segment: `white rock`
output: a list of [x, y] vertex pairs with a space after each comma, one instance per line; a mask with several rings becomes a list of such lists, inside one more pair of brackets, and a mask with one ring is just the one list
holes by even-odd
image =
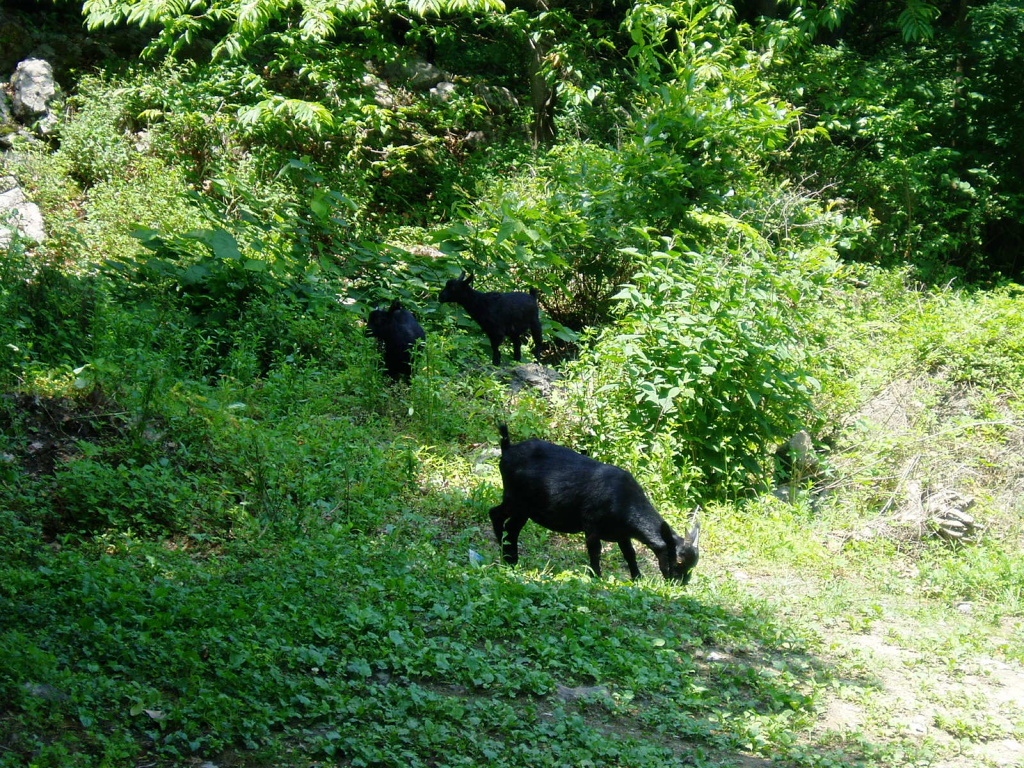
[[47, 114], [50, 104], [57, 92], [51, 65], [43, 59], [27, 59], [19, 63], [11, 80], [13, 95], [14, 114], [20, 119], [34, 119]]
[[29, 201], [13, 177], [1, 177], [0, 183], [0, 208], [0, 248], [6, 248], [12, 241], [16, 230], [21, 236], [39, 243], [43, 242], [46, 238], [42, 214], [37, 205]]

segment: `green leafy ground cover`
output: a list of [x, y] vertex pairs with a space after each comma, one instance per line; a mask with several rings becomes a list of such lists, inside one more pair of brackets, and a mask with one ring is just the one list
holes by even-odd
[[[486, 369], [454, 383], [429, 371], [410, 388], [382, 388], [370, 347], [355, 336], [344, 372], [285, 365], [251, 388], [229, 383], [151, 395], [145, 429], [139, 412], [111, 414], [69, 383], [20, 401], [5, 400], [3, 615], [3, 762], [10, 765], [216, 764], [235, 765], [1011, 765], [1020, 758], [1022, 677], [1020, 527], [1011, 501], [986, 498], [982, 541], [955, 551], [939, 543], [902, 546], [884, 537], [850, 537], [879, 513], [862, 495], [895, 493], [899, 457], [926, 438], [941, 453], [951, 422], [926, 415], [901, 430], [854, 420], [838, 498], [813, 508], [772, 498], [708, 505], [704, 518], [703, 558], [694, 583], [684, 589], [653, 578], [630, 584], [615, 553], [608, 551], [610, 579], [586, 578], [582, 543], [526, 528], [521, 570], [499, 567], [485, 512], [500, 496], [492, 421], [502, 410], [520, 425], [560, 406], [528, 394], [511, 397]], [[958, 338], [957, 320], [935, 329], [934, 303], [980, 301], [946, 295], [913, 299], [925, 322], [912, 354]], [[34, 441], [53, 440], [64, 465], [55, 478], [22, 472]], [[1011, 410], [991, 418], [979, 446], [995, 450], [1020, 436]], [[1010, 311], [1017, 299], [981, 297], [981, 305]], [[67, 530], [92, 522], [97, 534], [84, 538]], [[662, 506], [679, 528], [687, 510]], [[144, 524], [172, 533], [146, 538]], [[649, 555], [644, 572], [658, 573]]]

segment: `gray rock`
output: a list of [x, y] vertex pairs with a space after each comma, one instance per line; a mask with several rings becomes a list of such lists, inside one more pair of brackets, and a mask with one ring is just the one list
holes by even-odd
[[0, 177], [0, 248], [5, 248], [11, 244], [15, 231], [27, 239], [40, 243], [46, 239], [44, 224], [42, 214], [37, 205], [29, 201], [15, 179], [15, 177]]
[[514, 394], [528, 387], [539, 389], [542, 394], [546, 396], [550, 394], [555, 383], [563, 377], [559, 372], [536, 363], [516, 365], [511, 371], [511, 379], [510, 388]]
[[446, 102], [450, 100], [455, 94], [457, 87], [453, 82], [443, 81], [430, 89], [429, 93], [430, 97], [438, 101]]
[[378, 105], [387, 109], [393, 109], [397, 103], [395, 96], [388, 84], [375, 75], [369, 72], [363, 75], [362, 81], [363, 85], [373, 90], [375, 100]]
[[604, 699], [611, 698], [611, 693], [606, 685], [569, 687], [558, 683], [556, 686], [556, 692], [559, 697], [566, 701], [575, 701], [591, 699]]
[[43, 117], [48, 113], [50, 104], [57, 95], [57, 89], [51, 65], [43, 59], [27, 59], [19, 63], [11, 80], [13, 95], [14, 114], [21, 120], [27, 122]]
[[70, 699], [70, 695], [51, 685], [27, 682], [23, 684], [23, 688], [29, 696], [46, 701], [52, 702], [65, 701]]
[[385, 75], [389, 80], [401, 82], [411, 89], [418, 91], [428, 91], [443, 81], [447, 79], [445, 73], [434, 65], [419, 59], [405, 62], [399, 61], [389, 63], [385, 68]]
[[447, 255], [442, 251], [435, 247], [427, 245], [414, 245], [408, 249], [410, 253], [422, 258], [428, 258], [434, 260], [444, 259]]
[[931, 528], [937, 535], [944, 539], [960, 541], [974, 538], [979, 532], [980, 527], [973, 516], [966, 511], [975, 505], [975, 501], [973, 497], [948, 488], [941, 488], [927, 495], [922, 504], [923, 510]]
[[500, 458], [501, 453], [499, 447], [487, 445], [483, 447], [474, 457], [473, 474], [481, 476], [491, 475], [495, 473], [496, 465]]
[[484, 101], [489, 108], [496, 111], [504, 111], [516, 108], [519, 104], [517, 99], [510, 89], [504, 87], [482, 84], [477, 84], [474, 88], [475, 94]]

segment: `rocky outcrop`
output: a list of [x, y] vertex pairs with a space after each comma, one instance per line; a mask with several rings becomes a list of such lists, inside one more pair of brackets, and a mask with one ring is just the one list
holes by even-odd
[[558, 381], [562, 379], [561, 374], [554, 369], [535, 363], [528, 363], [514, 366], [510, 372], [510, 388], [513, 393], [531, 389], [535, 390], [545, 397], [551, 394]]
[[[372, 93], [377, 105], [386, 109], [394, 109], [414, 103], [417, 98], [425, 97], [436, 103], [448, 103], [457, 98], [470, 98], [482, 103], [490, 118], [498, 118], [519, 107], [519, 102], [510, 89], [481, 82], [474, 82], [474, 78], [449, 73], [422, 59], [413, 58], [382, 63], [366, 62], [366, 71], [361, 80], [361, 84]], [[472, 151], [488, 144], [491, 137], [484, 130], [474, 129], [465, 133], [457, 142], [464, 150]], [[490, 125], [481, 126], [495, 129], [494, 120], [489, 120]]]
[[[30, 57], [18, 63], [8, 85], [0, 88], [0, 149], [11, 148], [20, 136], [26, 139], [46, 137], [56, 129], [59, 121], [60, 90], [54, 78], [52, 65], [44, 59]], [[24, 239], [38, 243], [44, 242], [46, 236], [42, 213], [36, 204], [30, 201], [13, 176], [0, 177], [0, 249], [8, 248], [16, 234]]]
[[394, 61], [387, 63], [384, 67], [384, 75], [388, 81], [398, 83], [414, 91], [427, 92], [448, 78], [445, 73], [434, 65], [421, 59], [413, 59], [404, 61]]

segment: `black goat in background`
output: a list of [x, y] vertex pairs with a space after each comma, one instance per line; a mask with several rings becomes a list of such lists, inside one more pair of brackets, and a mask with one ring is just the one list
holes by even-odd
[[463, 272], [458, 278], [449, 279], [439, 296], [439, 302], [459, 303], [477, 323], [489, 338], [492, 349], [492, 363], [497, 366], [501, 361], [500, 346], [506, 338], [511, 339], [514, 350], [514, 360], [522, 360], [521, 349], [524, 335], [528, 332], [532, 335], [535, 356], [539, 357], [543, 348], [537, 289], [531, 288], [530, 292], [481, 292], [472, 288], [474, 277]]
[[412, 371], [412, 352], [424, 343], [426, 336], [425, 332], [411, 311], [404, 309], [400, 301], [395, 299], [387, 310], [378, 308], [371, 311], [367, 323], [367, 334], [376, 338], [382, 351], [387, 375], [394, 380], [410, 380]]

